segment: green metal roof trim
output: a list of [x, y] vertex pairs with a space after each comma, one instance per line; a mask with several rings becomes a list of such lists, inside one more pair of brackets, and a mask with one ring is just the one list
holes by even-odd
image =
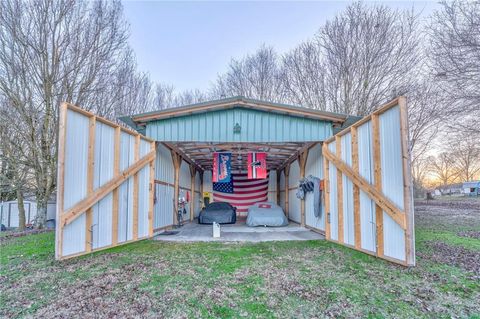
[[251, 108], [268, 112], [283, 114], [287, 114], [291, 116], [324, 119], [342, 123], [349, 116], [345, 114], [317, 110], [309, 108], [291, 105], [269, 102], [246, 98], [241, 96], [198, 103], [179, 107], [171, 108], [128, 116], [119, 118], [130, 126], [136, 126], [154, 120], [188, 115], [191, 114], [207, 112], [219, 109], [226, 109], [234, 107], [240, 107]]
[[146, 122], [146, 136], [158, 141], [181, 142], [179, 141], [200, 142], [287, 142], [320, 141], [332, 136], [332, 122], [302, 117], [293, 117], [289, 115], [262, 111], [240, 107], [210, 111]]

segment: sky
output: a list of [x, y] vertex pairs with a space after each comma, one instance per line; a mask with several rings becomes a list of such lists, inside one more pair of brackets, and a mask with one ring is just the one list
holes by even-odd
[[[240, 58], [255, 51], [263, 44], [274, 47], [280, 54], [286, 52], [305, 40], [312, 38], [317, 31], [327, 20], [332, 18], [347, 6], [348, 2], [333, 1], [303, 2], [275, 2], [271, 1], [259, 2], [209, 2], [191, 1], [187, 2], [173, 1], [164, 2], [156, 1], [123, 1], [125, 16], [130, 25], [130, 44], [135, 51], [140, 71], [149, 73], [152, 80], [157, 83], [170, 84], [180, 91], [190, 89], [207, 90], [218, 75], [226, 71], [230, 58]], [[413, 6], [425, 16], [429, 14], [439, 5], [435, 2], [411, 1], [402, 2], [383, 2], [387, 5], [397, 8], [407, 9]]]

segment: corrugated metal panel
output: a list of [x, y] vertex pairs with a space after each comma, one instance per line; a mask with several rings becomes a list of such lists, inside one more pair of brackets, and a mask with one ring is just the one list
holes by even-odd
[[154, 207], [154, 229], [171, 225], [173, 224], [173, 214], [174, 210], [173, 205], [174, 191], [173, 187], [167, 185], [159, 184], [155, 184], [155, 191], [156, 189], [155, 195], [156, 201]]
[[[305, 175], [309, 176], [311, 175], [323, 179], [323, 158], [321, 150], [321, 145], [317, 144], [309, 150], [307, 161], [305, 169]], [[324, 206], [322, 201], [321, 213], [321, 217], [315, 217], [314, 210], [314, 194], [310, 192], [306, 194], [305, 203], [305, 221], [306, 225], [322, 230], [326, 229], [325, 228], [325, 221]]]
[[138, 174], [138, 185], [139, 189], [138, 196], [138, 238], [148, 237], [149, 233], [149, 222], [148, 218], [149, 206], [149, 184], [150, 172], [150, 168], [147, 164], [147, 166], [141, 169]]
[[[403, 170], [398, 168], [403, 168], [402, 157], [399, 107], [397, 106], [390, 109], [379, 116], [382, 180], [382, 191], [393, 203], [403, 210], [404, 206], [403, 175]], [[384, 255], [405, 261], [405, 232], [391, 217], [384, 212]]]
[[[330, 232], [332, 240], [338, 240], [338, 205], [337, 198], [338, 198], [337, 170], [335, 166], [329, 161], [329, 175], [330, 197]], [[328, 149], [334, 154], [336, 154], [336, 142], [328, 143]]]
[[[300, 200], [296, 196], [296, 190], [289, 190], [289, 218], [297, 223], [301, 223], [301, 217]], [[290, 164], [289, 179], [289, 188], [297, 187], [300, 177], [300, 170], [299, 165], [297, 160]]]
[[[64, 196], [64, 209], [67, 210], [81, 200], [86, 197], [87, 189], [88, 139], [89, 141], [89, 119], [82, 115], [71, 110], [67, 110], [67, 127], [65, 139]], [[81, 214], [77, 219], [63, 228], [63, 235], [62, 254], [63, 256], [77, 253], [85, 251], [85, 221], [85, 214]], [[58, 211], [57, 213], [57, 221], [58, 219]]]
[[[364, 191], [360, 190], [360, 216], [361, 238], [361, 248], [367, 250], [374, 252], [376, 251], [376, 221], [374, 201], [369, 198]], [[373, 157], [372, 140], [371, 121], [369, 121], [357, 128], [358, 144], [359, 174], [366, 179], [369, 183], [373, 184]]]
[[270, 170], [269, 172], [269, 176], [268, 195], [268, 201], [272, 202], [277, 203], [277, 175], [275, 170]]
[[[155, 193], [154, 216], [154, 229], [171, 225], [173, 224], [173, 210], [174, 190], [171, 185], [155, 184]], [[155, 179], [173, 185], [174, 181], [174, 168], [170, 150], [162, 144], [157, 144], [156, 151], [155, 174]]]
[[[95, 131], [94, 172], [94, 189], [97, 189], [112, 179], [114, 174], [114, 136], [115, 132], [114, 128], [97, 121]], [[113, 195], [110, 193], [93, 206], [92, 233], [92, 248], [98, 248], [111, 245], [112, 241], [112, 206]]]
[[173, 184], [174, 182], [174, 168], [171, 156], [170, 150], [162, 144], [158, 144], [156, 148], [156, 152], [155, 175], [155, 179], [165, 182]]
[[194, 216], [197, 218], [201, 209], [202, 204], [201, 199], [202, 201], [202, 195], [200, 194], [201, 190], [201, 185], [200, 172], [197, 171], [195, 178], [195, 191], [196, 191], [194, 195]]
[[[161, 141], [202, 141], [221, 142], [225, 141], [232, 142], [276, 142], [299, 141], [313, 141], [324, 140], [332, 135], [332, 127], [331, 122], [291, 116], [242, 108], [235, 108], [225, 110], [209, 112], [148, 122], [146, 129], [146, 135], [153, 139]], [[241, 127], [241, 133], [234, 133], [233, 127], [238, 123]]]
[[[119, 187], [118, 194], [119, 199], [118, 224], [118, 242], [122, 242], [133, 239], [133, 177], [131, 177]], [[131, 135], [121, 131], [120, 157], [119, 166], [120, 171], [124, 170], [134, 163], [134, 152], [135, 138]]]
[[179, 175], [179, 186], [185, 188], [189, 190], [191, 189], [191, 177], [189, 165], [187, 162], [183, 161], [181, 163]]
[[205, 171], [204, 174], [204, 192], [210, 192], [210, 194], [213, 190], [212, 175], [212, 171]]
[[[355, 245], [354, 221], [353, 198], [353, 184], [351, 180], [344, 175], [342, 175], [343, 187], [343, 214], [344, 236], [344, 241], [346, 244]], [[341, 157], [345, 163], [346, 163], [352, 168], [351, 134], [347, 133], [341, 137]]]

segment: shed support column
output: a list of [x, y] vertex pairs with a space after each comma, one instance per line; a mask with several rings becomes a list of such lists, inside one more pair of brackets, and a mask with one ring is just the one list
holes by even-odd
[[277, 170], [276, 173], [276, 192], [277, 204], [280, 205], [281, 197], [280, 181], [281, 177], [281, 170]]
[[287, 164], [284, 169], [285, 175], [285, 213], [288, 220], [289, 218], [289, 178], [290, 164]]
[[196, 168], [194, 165], [190, 164], [189, 169], [190, 167], [191, 181], [191, 187], [190, 206], [190, 221], [192, 222], [194, 218], [195, 190], [195, 184]]
[[[300, 177], [302, 180], [305, 176], [305, 168], [309, 150], [308, 149], [299, 154], [298, 161], [300, 169]], [[301, 206], [300, 208], [301, 210], [301, 226], [304, 227], [305, 225], [305, 198], [300, 202]]]
[[203, 170], [199, 170], [200, 184], [200, 194], [199, 198], [202, 204], [201, 207], [202, 209], [204, 205], [203, 200], [204, 184], [203, 186], [204, 176], [203, 177], [204, 172]]
[[172, 149], [171, 154], [174, 167], [174, 212], [173, 220], [175, 225], [179, 224], [178, 223], [177, 214], [178, 207], [179, 187], [179, 174], [181, 162], [181, 156], [174, 151]]

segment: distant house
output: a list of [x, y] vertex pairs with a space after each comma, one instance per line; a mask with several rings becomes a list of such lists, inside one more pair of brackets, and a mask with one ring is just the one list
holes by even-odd
[[[14, 228], [19, 227], [19, 223], [18, 204], [17, 200], [12, 200], [14, 201], [0, 202], [0, 223], [9, 228]], [[34, 197], [30, 198], [28, 197], [24, 200], [25, 214], [26, 225], [33, 223], [37, 214], [37, 204]], [[55, 219], [56, 213], [56, 205], [55, 201], [49, 201], [47, 205], [47, 220], [51, 219]]]
[[451, 184], [439, 186], [435, 189], [435, 195], [438, 196], [447, 196], [445, 195], [454, 196], [462, 196], [464, 192], [463, 189], [463, 183], [453, 183], [455, 184]]
[[479, 196], [480, 194], [480, 180], [476, 180], [478, 181], [471, 181], [463, 183], [463, 193], [467, 196]]

